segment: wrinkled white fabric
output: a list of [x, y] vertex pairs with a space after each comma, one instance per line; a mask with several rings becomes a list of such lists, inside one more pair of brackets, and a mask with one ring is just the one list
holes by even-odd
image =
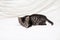
[[60, 8], [58, 7], [57, 7], [57, 3], [59, 5], [57, 1], [60, 1], [58, 0], [0, 0], [0, 18], [4, 18], [15, 17], [22, 16], [35, 13], [40, 13], [38, 14], [43, 13], [44, 13], [57, 9], [55, 8]]

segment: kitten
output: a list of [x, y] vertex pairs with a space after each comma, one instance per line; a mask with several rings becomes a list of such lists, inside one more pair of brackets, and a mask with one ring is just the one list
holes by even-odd
[[52, 26], [53, 24], [54, 23], [50, 21], [51, 20], [48, 20], [46, 16], [39, 14], [33, 14], [31, 15], [27, 15], [23, 17], [18, 17], [19, 23], [25, 27], [28, 28], [32, 26], [33, 25], [46, 25], [46, 21], [48, 21], [50, 23], [51, 23]]

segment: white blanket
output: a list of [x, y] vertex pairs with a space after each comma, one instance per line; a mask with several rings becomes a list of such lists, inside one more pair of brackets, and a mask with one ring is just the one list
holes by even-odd
[[37, 13], [41, 14], [46, 13], [49, 11], [55, 10], [55, 9], [59, 8], [58, 2], [60, 1], [58, 0], [0, 0], [0, 18], [4, 18], [15, 17], [22, 16], [30, 14]]

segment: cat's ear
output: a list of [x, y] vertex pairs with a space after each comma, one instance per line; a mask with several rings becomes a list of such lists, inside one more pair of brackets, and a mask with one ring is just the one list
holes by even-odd
[[21, 19], [21, 17], [18, 17], [18, 19]]
[[29, 21], [29, 16], [27, 16], [25, 20], [28, 21]]
[[22, 22], [21, 17], [18, 17], [18, 21], [21, 22]]

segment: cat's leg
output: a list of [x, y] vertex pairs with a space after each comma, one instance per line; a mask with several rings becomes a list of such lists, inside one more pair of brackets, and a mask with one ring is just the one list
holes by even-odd
[[47, 21], [42, 21], [44, 22], [40, 22], [39, 25], [47, 25], [46, 22]]
[[47, 25], [46, 22], [43, 22], [42, 25]]
[[28, 28], [32, 26], [33, 25], [31, 19], [29, 17], [29, 24]]
[[33, 25], [30, 24], [27, 28], [31, 27]]

